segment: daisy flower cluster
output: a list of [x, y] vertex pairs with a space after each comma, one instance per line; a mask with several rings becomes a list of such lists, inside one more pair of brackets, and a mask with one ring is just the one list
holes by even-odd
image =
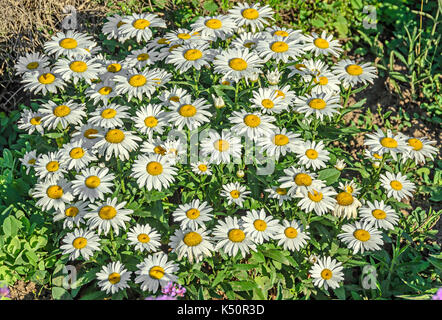
[[[336, 238], [355, 255], [382, 249], [384, 232], [394, 229], [401, 219], [394, 202], [413, 197], [416, 187], [408, 170], [394, 170], [433, 159], [437, 151], [434, 141], [381, 131], [366, 135], [365, 165], [371, 161], [373, 173], [371, 182], [341, 176], [341, 172], [355, 164], [338, 158], [327, 133], [327, 126], [334, 128], [344, 108], [341, 95], [356, 86], [371, 84], [377, 76], [376, 68], [370, 63], [341, 58], [343, 51], [338, 40], [326, 32], [305, 34], [298, 30], [275, 26], [272, 7], [238, 2], [227, 14], [199, 17], [186, 28], [167, 29], [165, 21], [155, 13], [110, 16], [103, 25], [101, 39], [76, 31], [57, 32], [44, 46], [44, 53], [33, 53], [19, 59], [15, 70], [23, 77], [23, 88], [40, 97], [38, 104], [24, 110], [17, 126], [27, 133], [33, 148], [20, 159], [27, 173], [37, 178], [32, 194], [42, 211], [52, 214], [62, 233], [60, 248], [65, 258], [98, 263], [101, 269], [96, 275], [98, 287], [110, 295], [137, 285], [143, 292], [183, 294], [181, 287], [175, 287], [180, 271], [220, 254], [223, 259], [244, 258], [270, 244], [293, 255], [311, 256], [312, 242], [319, 239], [310, 226], [313, 220], [328, 227], [335, 222]], [[313, 285], [324, 289], [340, 287], [344, 278], [343, 264], [323, 251], [308, 268]], [[263, 175], [256, 169], [266, 161], [272, 163], [274, 170]], [[375, 184], [381, 184], [382, 195], [372, 193]], [[129, 251], [138, 259], [136, 263], [125, 258]]]

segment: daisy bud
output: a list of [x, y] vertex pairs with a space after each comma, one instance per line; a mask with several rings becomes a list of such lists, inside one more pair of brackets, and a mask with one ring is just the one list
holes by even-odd
[[277, 85], [279, 83], [281, 74], [278, 70], [274, 70], [276, 71], [268, 72], [266, 76], [266, 77], [270, 85]]
[[318, 257], [314, 254], [311, 254], [307, 259], [309, 263], [314, 264], [318, 261]]
[[215, 108], [219, 109], [224, 107], [225, 105], [225, 103], [223, 99], [221, 98], [223, 97], [218, 97], [212, 94], [213, 101]]
[[377, 161], [372, 163], [373, 168], [377, 169], [378, 167], [379, 169], [380, 164], [381, 163]]
[[342, 159], [341, 159], [337, 161], [334, 167], [338, 170], [341, 171], [346, 167], [346, 164], [344, 160]]
[[243, 178], [245, 174], [243, 170], [239, 169], [236, 173], [236, 174], [238, 178]]
[[254, 82], [258, 81], [259, 75], [258, 73], [252, 73], [249, 77], [248, 79], [252, 82]]

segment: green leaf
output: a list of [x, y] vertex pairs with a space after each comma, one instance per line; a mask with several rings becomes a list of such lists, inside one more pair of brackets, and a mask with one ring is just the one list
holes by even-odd
[[248, 270], [256, 268], [260, 265], [257, 264], [236, 264], [231, 267], [235, 270]]
[[283, 264], [288, 265], [290, 265], [290, 263], [288, 259], [283, 254], [280, 249], [270, 249], [262, 252], [264, 255]]
[[52, 290], [52, 296], [54, 300], [70, 300], [72, 299], [67, 290], [61, 287], [53, 287]]
[[232, 281], [228, 283], [232, 286], [232, 287], [234, 291], [248, 291], [257, 288], [257, 284], [255, 282], [249, 281], [245, 281]]
[[3, 225], [3, 230], [4, 234], [8, 237], [12, 237], [16, 235], [19, 229], [21, 228], [22, 224], [21, 222], [14, 217], [13, 216], [9, 216], [4, 220]]
[[213, 289], [214, 288], [221, 282], [225, 279], [226, 275], [226, 271], [224, 270], [223, 270], [219, 272], [218, 273], [214, 280], [212, 284]]
[[211, 1], [208, 1], [204, 2], [203, 6], [205, 10], [210, 11], [208, 12], [212, 14], [214, 13], [218, 10], [218, 6], [215, 2]]
[[340, 176], [341, 172], [338, 170], [334, 168], [327, 168], [329, 169], [324, 169], [320, 171], [319, 170], [319, 174], [318, 179], [326, 181], [327, 185], [330, 185], [337, 181]]
[[340, 287], [336, 289], [334, 289], [334, 292], [339, 299], [341, 300], [345, 300], [346, 298], [345, 291], [344, 287]]

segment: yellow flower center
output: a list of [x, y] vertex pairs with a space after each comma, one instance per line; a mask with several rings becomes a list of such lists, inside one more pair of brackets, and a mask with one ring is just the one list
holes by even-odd
[[187, 40], [191, 38], [191, 35], [187, 33], [180, 33], [176, 36], [180, 39]]
[[358, 76], [362, 74], [363, 72], [363, 68], [355, 64], [353, 64], [346, 67], [346, 69], [347, 73], [353, 76]]
[[117, 28], [120, 28], [122, 25], [127, 24], [125, 22], [121, 21], [120, 20], [117, 24]]
[[122, 68], [121, 64], [117, 63], [112, 63], [107, 66], [107, 71], [112, 73], [116, 73], [120, 71]]
[[308, 195], [309, 199], [315, 202], [319, 202], [323, 199], [323, 195], [320, 191], [319, 193], [315, 190], [313, 190], [313, 193], [309, 192]]
[[244, 123], [248, 126], [252, 128], [254, 128], [260, 125], [261, 121], [259, 117], [255, 115], [251, 114], [244, 117]]
[[26, 65], [27, 69], [32, 70], [33, 70], [39, 67], [39, 63], [37, 62], [32, 62]]
[[287, 189], [285, 188], [276, 188], [275, 192], [279, 194], [280, 195], [286, 195], [287, 193]]
[[202, 52], [200, 50], [196, 49], [189, 49], [183, 55], [186, 60], [193, 61], [201, 58], [202, 56]]
[[247, 42], [243, 44], [243, 46], [249, 49], [254, 45], [255, 45], [255, 42], [251, 41], [252, 42]]
[[64, 117], [70, 114], [71, 110], [67, 105], [60, 105], [55, 108], [54, 107], [53, 114], [57, 117]]
[[214, 29], [218, 29], [222, 27], [222, 22], [220, 20], [216, 19], [210, 19], [206, 21], [205, 24], [208, 28]]
[[79, 209], [76, 207], [70, 207], [65, 209], [65, 216], [69, 217], [73, 217], [77, 216], [78, 212], [79, 214]]
[[192, 117], [196, 114], [197, 110], [193, 105], [187, 104], [182, 106], [181, 106], [179, 110], [179, 114], [184, 117]]
[[57, 161], [50, 161], [50, 162], [46, 164], [46, 167], [47, 171], [52, 172], [54, 172], [58, 170], [59, 168], [59, 162]]
[[150, 237], [146, 234], [142, 233], [137, 236], [137, 240], [142, 243], [148, 243], [150, 241]]
[[183, 241], [187, 246], [191, 246], [190, 247], [199, 245], [202, 241], [203, 240], [201, 235], [196, 232], [189, 232], [184, 236]]
[[187, 218], [188, 218], [192, 220], [197, 219], [200, 215], [200, 211], [198, 209], [194, 208], [187, 210], [186, 214]]
[[253, 224], [256, 230], [261, 231], [262, 231], [266, 230], [267, 226], [266, 222], [264, 220], [258, 219], [256, 220], [255, 220]]
[[163, 167], [161, 164], [161, 163], [154, 161], [150, 162], [149, 162], [146, 167], [146, 171], [151, 175], [155, 176], [160, 175], [163, 171]]
[[395, 139], [387, 137], [383, 137], [380, 142], [383, 147], [390, 148], [396, 148], [398, 145], [397, 141]]
[[85, 181], [85, 185], [89, 188], [94, 189], [98, 187], [100, 185], [101, 181], [99, 177], [97, 176], [89, 176]]
[[396, 180], [394, 180], [390, 182], [390, 185], [393, 189], [398, 191], [402, 189], [403, 188], [402, 183]]
[[299, 64], [295, 64], [295, 68], [300, 71], [302, 71], [302, 69], [306, 68], [305, 64], [301, 64], [297, 63]]
[[103, 87], [98, 90], [98, 94], [99, 93], [102, 95], [108, 95], [113, 91], [112, 87], [106, 86]]
[[160, 44], [167, 44], [170, 42], [168, 40], [164, 38], [161, 38], [157, 40], [157, 43]]
[[232, 190], [230, 193], [231, 197], [236, 199], [239, 198], [240, 194], [240, 191], [236, 190]]
[[377, 219], [385, 219], [386, 217], [386, 212], [380, 209], [376, 209], [372, 211], [372, 215]]
[[274, 137], [274, 144], [280, 146], [287, 145], [285, 144], [289, 143], [289, 139], [286, 135], [280, 134], [276, 134]]
[[111, 108], [106, 108], [108, 109], [104, 109], [101, 113], [101, 117], [105, 119], [110, 119], [115, 117], [117, 113], [117, 111], [116, 110]]
[[162, 148], [164, 147], [159, 146], [155, 146], [154, 148], [154, 152], [157, 154], [164, 155], [166, 153], [166, 149]]
[[87, 69], [88, 68], [86, 63], [82, 61], [72, 61], [69, 66], [72, 71], [79, 73], [85, 72]]
[[48, 197], [49, 197], [52, 199], [60, 199], [63, 195], [63, 189], [59, 186], [57, 185], [53, 185], [48, 188], [46, 192]]
[[147, 81], [147, 80], [143, 75], [139, 74], [132, 76], [129, 80], [129, 84], [134, 87], [140, 87], [144, 85]]
[[72, 49], [76, 48], [78, 44], [76, 40], [72, 38], [64, 38], [66, 39], [62, 39], [59, 43], [60, 47], [64, 48], [65, 49]]
[[320, 110], [325, 108], [326, 106], [326, 102], [322, 99], [318, 98], [314, 98], [308, 103], [311, 108], [313, 109]]
[[410, 146], [416, 151], [418, 151], [422, 149], [423, 148], [423, 144], [419, 139], [413, 138], [409, 138], [408, 141], [409, 146]]
[[75, 239], [74, 239], [72, 243], [73, 247], [77, 249], [83, 249], [87, 244], [87, 239], [83, 237], [79, 237]]
[[152, 278], [157, 279], [157, 280], [162, 278], [164, 276], [165, 272], [165, 271], [162, 267], [158, 266], [153, 266], [149, 271], [149, 276]]
[[352, 194], [344, 191], [345, 192], [340, 192], [336, 197], [337, 203], [341, 206], [347, 206], [352, 204], [354, 200]]
[[88, 139], [94, 139], [97, 138], [92, 136], [98, 133], [98, 130], [94, 129], [86, 129], [84, 133], [84, 137], [86, 137]]
[[137, 58], [138, 61], [145, 61], [149, 59], [149, 54], [145, 53], [142, 53], [138, 55]]
[[36, 163], [36, 159], [31, 159], [26, 163], [33, 165]]
[[320, 76], [322, 77], [319, 77], [319, 82], [316, 77], [313, 78], [313, 81], [317, 84], [319, 83], [319, 85], [327, 85], [328, 83], [328, 78], [324, 76]]
[[275, 90], [276, 94], [276, 97], [282, 97], [284, 100], [285, 96], [285, 93], [282, 91], [277, 89]]
[[309, 150], [306, 150], [305, 154], [309, 159], [313, 160], [317, 158], [318, 156], [318, 152], [316, 150], [312, 149], [307, 149]]
[[124, 132], [118, 129], [110, 129], [106, 134], [105, 138], [107, 142], [117, 144], [117, 143], [121, 143], [123, 141], [125, 137]]
[[119, 273], [114, 272], [112, 273], [108, 276], [108, 281], [112, 284], [114, 285], [115, 284], [119, 283], [121, 279], [121, 277]]
[[273, 108], [274, 106], [274, 102], [272, 100], [268, 99], [263, 99], [261, 103], [264, 108], [269, 109]]
[[117, 212], [115, 208], [111, 206], [103, 206], [99, 211], [99, 215], [101, 219], [106, 220], [110, 220], [114, 218], [116, 216]]
[[248, 9], [243, 10], [241, 14], [245, 19], [254, 20], [258, 18], [259, 17], [259, 13], [256, 9], [252, 8], [248, 8]]
[[221, 152], [227, 151], [228, 150], [230, 146], [229, 142], [225, 140], [220, 139], [214, 142], [214, 148]]
[[240, 58], [234, 58], [229, 61], [229, 65], [233, 70], [238, 71], [242, 71], [246, 69], [247, 67], [247, 62], [244, 60]]
[[369, 232], [365, 230], [361, 229], [356, 229], [353, 234], [356, 239], [360, 241], [365, 242], [369, 240], [370, 238], [371, 237]]
[[271, 44], [271, 50], [278, 53], [285, 52], [289, 49], [289, 45], [288, 47], [287, 43], [281, 41], [277, 41]]
[[325, 280], [328, 280], [332, 278], [332, 271], [328, 269], [323, 269], [321, 273], [321, 277]]
[[383, 157], [383, 156], [376, 153], [374, 153], [373, 156], [374, 157], [377, 159], [382, 159]]
[[329, 42], [325, 39], [319, 38], [314, 40], [314, 45], [318, 48], [322, 49], [326, 49], [329, 48]]
[[175, 49], [181, 46], [182, 45], [176, 44], [174, 45], [173, 45], [169, 48], [169, 52], [171, 52]]
[[76, 147], [72, 149], [71, 150], [69, 153], [70, 157], [74, 159], [78, 159], [83, 157], [85, 153], [84, 149], [80, 147]]
[[41, 74], [38, 78], [38, 81], [43, 84], [50, 84], [54, 82], [55, 80], [55, 76], [53, 74], [49, 73], [43, 73], [45, 74]]
[[285, 31], [282, 30], [278, 30], [274, 32], [273, 35], [273, 36], [277, 36], [286, 37], [290, 35]]
[[284, 232], [285, 236], [288, 238], [293, 239], [297, 237], [298, 233], [298, 232], [295, 228], [291, 227], [287, 227]]
[[154, 116], [150, 116], [145, 118], [144, 123], [146, 126], [147, 127], [152, 128], [156, 126], [157, 126], [158, 122], [158, 121]]
[[132, 25], [133, 25], [134, 28], [141, 30], [147, 28], [145, 27], [149, 27], [150, 23], [148, 20], [144, 19], [138, 19], [134, 21]]
[[242, 230], [238, 229], [231, 229], [228, 233], [228, 237], [230, 241], [235, 242], [242, 242], [245, 238], [245, 234]]
[[298, 186], [310, 186], [312, 183], [312, 178], [307, 174], [303, 173], [299, 173], [295, 176], [294, 181]]
[[205, 172], [207, 170], [207, 166], [204, 164], [200, 164], [199, 166], [198, 164], [198, 169], [203, 172]]
[[41, 121], [41, 117], [33, 117], [30, 121], [31, 124], [35, 126], [38, 125], [40, 125]]
[[180, 98], [177, 96], [173, 96], [169, 98], [169, 101], [178, 102], [180, 101]]

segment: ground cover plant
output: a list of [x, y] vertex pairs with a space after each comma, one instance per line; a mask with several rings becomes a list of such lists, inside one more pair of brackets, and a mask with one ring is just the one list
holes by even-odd
[[[196, 16], [186, 23], [174, 20], [171, 27], [155, 12], [110, 15], [98, 35], [72, 31], [59, 32], [43, 45], [45, 50], [21, 57], [15, 66], [25, 89], [38, 97], [10, 117], [1, 118], [4, 129], [16, 122], [21, 132], [19, 143], [8, 142], [21, 158], [4, 148], [2, 162], [2, 243], [0, 276], [10, 284], [25, 276], [51, 289], [53, 299], [151, 298], [222, 299], [368, 299], [400, 297], [430, 299], [440, 285], [440, 245], [427, 241], [436, 233], [430, 230], [441, 214], [435, 210], [413, 210], [411, 215], [402, 213], [416, 192], [429, 193], [434, 200], [439, 196], [440, 171], [430, 179], [430, 168], [438, 152], [436, 141], [411, 136], [376, 125], [347, 127], [342, 117], [362, 107], [366, 99], [350, 102], [351, 95], [362, 96], [378, 77], [378, 71], [371, 61], [358, 61], [343, 56], [342, 44], [326, 31], [309, 31], [278, 26], [274, 21], [274, 11], [268, 5], [237, 3], [225, 14]], [[354, 157], [349, 146], [355, 135], [364, 134], [364, 150]], [[426, 189], [416, 183], [418, 179], [428, 180]], [[67, 269], [72, 277], [66, 284]], [[383, 120], [389, 116], [378, 111]]]

